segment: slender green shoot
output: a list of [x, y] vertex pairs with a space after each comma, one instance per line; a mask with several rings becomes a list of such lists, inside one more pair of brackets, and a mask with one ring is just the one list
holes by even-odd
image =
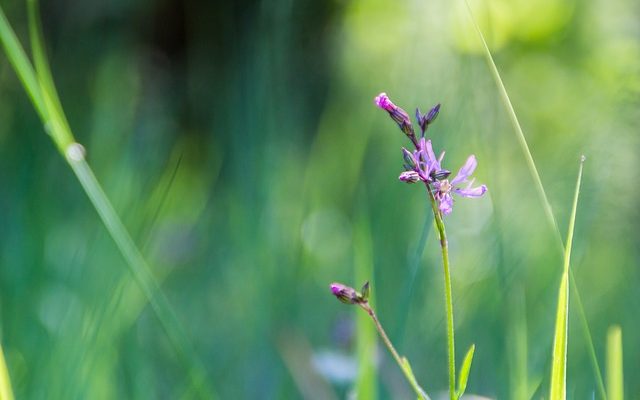
[[624, 400], [624, 396], [623, 361], [622, 332], [620, 326], [615, 325], [609, 328], [607, 336], [607, 363], [606, 367], [607, 375], [607, 395], [610, 400]]
[[37, 4], [36, 0], [28, 0], [28, 6], [30, 39], [36, 69], [34, 70], [0, 6], [0, 39], [10, 62], [17, 74], [42, 121], [46, 132], [50, 135], [60, 152], [71, 167], [112, 238], [116, 243], [137, 283], [149, 301], [164, 330], [182, 362], [189, 367], [190, 390], [198, 393], [205, 398], [214, 398], [213, 391], [207, 381], [204, 367], [200, 363], [186, 336], [182, 331], [169, 302], [163, 294], [149, 267], [102, 189], [89, 165], [85, 162], [85, 150], [80, 144], [76, 143], [59, 100], [50, 70], [43, 44]]
[[560, 285], [556, 318], [551, 376], [550, 400], [564, 400], [566, 397], [566, 368], [568, 333], [568, 317], [569, 295], [569, 270], [571, 253], [580, 188], [584, 161], [584, 156], [582, 156], [580, 164], [571, 213], [567, 237], [567, 244], [564, 256], [564, 261], [563, 272]]
[[13, 400], [14, 398], [7, 366], [5, 361], [4, 354], [1, 344], [0, 345], [0, 400]]
[[458, 380], [458, 388], [456, 392], [456, 398], [460, 399], [465, 392], [472, 363], [475, 349], [475, 344], [472, 344], [464, 358], [462, 365], [460, 369]]
[[[540, 176], [518, 119], [498, 70], [482, 32], [475, 18], [471, 8], [467, 0], [464, 0], [473, 25], [482, 43], [485, 57], [500, 94], [501, 99], [514, 129], [518, 142], [525, 157], [526, 163], [535, 184], [536, 190], [541, 201], [547, 221], [552, 228], [556, 239], [555, 241], [561, 254], [564, 254], [565, 248], [557, 223], [552, 211], [551, 206], [543, 186]], [[569, 278], [573, 294], [581, 323], [582, 330], [587, 344], [589, 355], [599, 394], [602, 399], [607, 399], [600, 367], [595, 353], [595, 349], [588, 324], [586, 316], [574, 275], [572, 270], [569, 270]]]

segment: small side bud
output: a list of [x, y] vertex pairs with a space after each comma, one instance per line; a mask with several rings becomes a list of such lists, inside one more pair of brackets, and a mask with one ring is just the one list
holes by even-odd
[[370, 285], [369, 281], [366, 281], [363, 286], [361, 290], [361, 297], [363, 301], [368, 301], [369, 293], [370, 295]]
[[422, 137], [423, 137], [429, 125], [435, 120], [439, 113], [440, 108], [440, 104], [435, 105], [428, 113], [422, 114], [419, 109], [416, 109], [416, 118], [421, 130]]
[[417, 163], [416, 162], [415, 158], [411, 152], [405, 148], [403, 146], [402, 151], [404, 160], [409, 168], [407, 169], [413, 169], [415, 168]]
[[420, 177], [418, 173], [412, 170], [410, 171], [405, 171], [400, 174], [399, 179], [401, 181], [407, 183], [414, 183], [419, 181]]
[[438, 116], [441, 105], [439, 102], [437, 105], [432, 108], [426, 116], [426, 122], [427, 124], [431, 124], [437, 117]]
[[435, 180], [441, 180], [445, 179], [450, 176], [451, 172], [447, 170], [443, 169], [442, 169], [438, 171], [434, 171], [431, 175], [431, 177]]

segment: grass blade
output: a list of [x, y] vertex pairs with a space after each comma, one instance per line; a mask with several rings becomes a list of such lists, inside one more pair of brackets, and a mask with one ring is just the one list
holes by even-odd
[[[487, 44], [483, 34], [478, 25], [468, 1], [464, 0], [473, 25], [482, 43], [485, 57], [500, 94], [501, 99], [505, 107], [522, 151], [526, 160], [527, 166], [534, 181], [537, 192], [542, 204], [546, 218], [554, 233], [560, 254], [565, 254], [565, 247], [549, 202], [536, 166], [530, 151], [522, 129], [501, 77]], [[584, 337], [588, 347], [588, 351], [599, 394], [602, 399], [607, 399], [605, 391], [600, 367], [596, 355], [588, 323], [577, 285], [572, 270], [569, 270], [569, 277], [570, 284], [581, 323]]]
[[472, 363], [475, 349], [475, 344], [472, 344], [467, 353], [464, 359], [459, 372], [458, 383], [458, 388], [456, 392], [456, 398], [460, 399], [465, 392]]
[[29, 24], [28, 22], [30, 39], [35, 68], [36, 75], [42, 96], [47, 121], [48, 133], [52, 135], [57, 146], [62, 152], [74, 141], [73, 136], [60, 102], [50, 69], [43, 43], [43, 39], [38, 4], [37, 0], [28, 0], [27, 3]]
[[583, 169], [584, 155], [581, 159], [575, 191], [567, 236], [567, 245], [565, 250], [563, 270], [558, 297], [558, 302], [554, 340], [551, 377], [550, 400], [564, 400], [566, 397], [566, 367], [568, 332], [568, 316], [569, 294], [569, 270], [571, 253], [577, 208]]
[[620, 326], [613, 326], [608, 329], [607, 340], [607, 395], [610, 400], [624, 400], [624, 392], [623, 388], [624, 384], [623, 373], [623, 359], [622, 336], [622, 332]]
[[13, 400], [14, 398], [12, 389], [9, 375], [4, 356], [3, 350], [0, 344], [0, 400]]

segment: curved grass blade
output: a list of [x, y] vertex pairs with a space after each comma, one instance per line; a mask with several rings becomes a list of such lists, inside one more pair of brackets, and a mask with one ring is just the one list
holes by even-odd
[[[473, 25], [483, 45], [484, 54], [499, 91], [501, 99], [506, 109], [522, 151], [525, 157], [529, 171], [535, 184], [537, 193], [541, 200], [545, 215], [550, 226], [552, 227], [558, 248], [562, 255], [566, 250], [548, 199], [522, 129], [499, 72], [487, 44], [483, 34], [478, 25], [468, 1], [464, 0]], [[602, 399], [607, 399], [600, 367], [595, 353], [595, 349], [579, 292], [572, 269], [569, 273], [570, 284], [581, 323], [584, 337], [587, 344], [589, 355], [599, 394]]]
[[558, 304], [556, 318], [551, 376], [550, 400], [564, 400], [566, 397], [566, 367], [568, 332], [568, 316], [569, 294], [569, 270], [571, 253], [577, 208], [584, 161], [584, 157], [582, 155], [574, 196], [567, 237], [567, 245], [565, 250], [563, 270], [558, 297]]

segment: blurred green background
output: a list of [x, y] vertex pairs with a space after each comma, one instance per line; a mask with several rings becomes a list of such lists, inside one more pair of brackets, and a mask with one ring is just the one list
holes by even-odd
[[[430, 215], [424, 189], [397, 182], [402, 163], [400, 147], [409, 143], [385, 113], [373, 107], [373, 97], [383, 90], [408, 111], [442, 102], [441, 116], [430, 131], [436, 150], [447, 149], [445, 166], [455, 172], [471, 152], [478, 157], [477, 181], [489, 185], [489, 194], [480, 200], [460, 200], [446, 221], [451, 249], [458, 363], [471, 342], [477, 346], [467, 392], [500, 399], [543, 398], [547, 395], [555, 311], [562, 258], [463, 3], [439, 1], [158, 1], [46, 1], [41, 4], [45, 38], [58, 91], [77, 140], [87, 148], [87, 159], [158, 278], [217, 395], [224, 399], [348, 398], [357, 372], [354, 309], [338, 303], [327, 288], [335, 280], [358, 287], [370, 278], [378, 315], [401, 353], [407, 355], [421, 384], [433, 395], [446, 389], [447, 376], [442, 273], [436, 236], [424, 226]], [[613, 323], [622, 326], [627, 398], [640, 394], [639, 184], [640, 58], [640, 9], [636, 1], [492, 0], [472, 2], [521, 122], [564, 238], [580, 155], [587, 155], [571, 262], [604, 373], [606, 331]], [[0, 337], [17, 399], [181, 398], [189, 389], [188, 366], [181, 362], [77, 180], [43, 129], [4, 53], [0, 54]], [[578, 399], [593, 398], [596, 386], [582, 330], [571, 302], [568, 359], [568, 397]], [[410, 398], [407, 384], [383, 348], [367, 347], [365, 354], [377, 354], [378, 398]], [[6, 0], [1, 4], [24, 45], [29, 46], [24, 2]]]

